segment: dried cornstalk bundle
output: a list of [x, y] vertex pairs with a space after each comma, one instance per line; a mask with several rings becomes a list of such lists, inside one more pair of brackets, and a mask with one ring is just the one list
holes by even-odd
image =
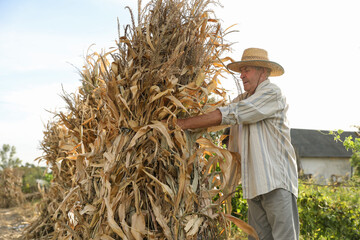
[[[175, 124], [177, 118], [193, 116], [208, 112], [224, 104], [225, 92], [218, 87], [218, 78], [225, 69], [221, 62], [230, 58], [219, 59], [229, 46], [223, 42], [224, 33], [209, 9], [210, 1], [154, 0], [139, 12], [138, 23], [126, 26], [123, 35], [119, 37], [116, 50], [100, 55], [96, 53], [90, 54], [81, 73], [82, 83], [78, 93], [63, 95], [70, 111], [58, 113], [56, 121], [48, 124], [42, 145], [45, 154], [43, 158], [52, 168], [54, 175], [51, 188], [40, 206], [41, 217], [26, 230], [26, 238], [48, 239], [225, 239], [229, 219], [241, 227], [245, 223], [227, 214], [232, 209], [230, 204], [224, 205], [238, 183], [240, 176], [239, 157], [213, 144], [205, 130], [195, 132], [183, 131]], [[210, 94], [216, 94], [222, 99], [211, 105], [208, 100]], [[222, 171], [216, 171], [218, 165]]]
[[22, 176], [21, 172], [16, 169], [8, 168], [4, 168], [0, 173], [0, 208], [8, 208], [17, 206], [23, 203], [25, 200], [21, 187], [22, 187]]

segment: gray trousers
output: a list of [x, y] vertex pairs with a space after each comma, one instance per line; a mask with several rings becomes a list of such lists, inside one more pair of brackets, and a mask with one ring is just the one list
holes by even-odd
[[[299, 219], [296, 198], [292, 193], [284, 189], [277, 189], [267, 193], [248, 200], [248, 216], [249, 224], [254, 227], [259, 236], [260, 240], [299, 240]], [[249, 237], [252, 240], [255, 238]]]

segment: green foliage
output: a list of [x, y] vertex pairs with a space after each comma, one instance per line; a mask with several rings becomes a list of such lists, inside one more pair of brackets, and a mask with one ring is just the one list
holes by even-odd
[[49, 183], [50, 183], [53, 178], [53, 174], [51, 173], [47, 173], [47, 171], [44, 175], [44, 180]]
[[23, 173], [24, 173], [23, 178], [23, 182], [22, 191], [25, 193], [30, 193], [37, 192], [38, 190], [38, 185], [37, 180], [45, 180], [48, 184], [52, 179], [52, 174], [46, 172], [46, 168], [42, 167], [36, 166], [33, 164], [26, 163], [26, 165], [21, 167], [20, 168]]
[[345, 147], [347, 150], [351, 149], [353, 153], [353, 154], [350, 160], [351, 164], [354, 168], [354, 175], [360, 176], [360, 138], [355, 138], [353, 141], [352, 136], [350, 136], [346, 138], [345, 139], [343, 143]]
[[247, 222], [248, 219], [247, 214], [248, 208], [246, 199], [243, 199], [242, 185], [240, 184], [236, 189], [236, 191], [231, 200], [232, 208], [232, 215], [236, 216], [237, 217], [246, 222]]
[[299, 193], [298, 204], [300, 223], [301, 223], [300, 234], [303, 239], [360, 239], [360, 211], [359, 207], [360, 201], [360, 195], [359, 184], [353, 181], [350, 181], [347, 186], [319, 186], [306, 183], [300, 184]]
[[15, 157], [16, 152], [16, 148], [13, 146], [8, 145], [10, 144], [3, 144], [2, 148], [0, 151], [1, 161], [0, 165], [1, 169], [10, 168], [12, 168], [20, 166], [22, 161], [19, 158]]
[[[329, 134], [334, 136], [334, 140], [342, 142], [344, 146], [347, 150], [351, 150], [353, 154], [350, 160], [351, 166], [354, 167], [354, 175], [356, 176], [360, 176], [360, 137], [355, 138], [354, 140], [352, 136], [345, 137], [344, 141], [341, 138], [341, 134], [345, 131], [341, 130], [336, 130], [338, 131], [330, 131]], [[360, 131], [360, 127], [356, 127], [359, 129]]]

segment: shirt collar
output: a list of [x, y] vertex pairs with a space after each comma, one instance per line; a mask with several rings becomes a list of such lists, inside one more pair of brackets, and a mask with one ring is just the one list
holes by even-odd
[[257, 87], [255, 92], [259, 89], [263, 88], [263, 87], [268, 85], [270, 82], [270, 81], [271, 80], [267, 79], [265, 80], [258, 85], [258, 87]]
[[[270, 81], [271, 80], [267, 79], [265, 80], [258, 85], [254, 93], [254, 94], [260, 89], [268, 85], [269, 83], [270, 85]], [[249, 94], [247, 91], [245, 94], [245, 98], [243, 99], [246, 99], [251, 96]]]

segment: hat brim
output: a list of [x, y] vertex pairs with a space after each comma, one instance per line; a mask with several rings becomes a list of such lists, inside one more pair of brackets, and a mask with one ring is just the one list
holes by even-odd
[[269, 61], [254, 60], [250, 60], [248, 61], [240, 61], [231, 63], [227, 65], [228, 69], [232, 70], [230, 71], [240, 72], [240, 69], [245, 66], [263, 67], [271, 69], [270, 77], [271, 76], [280, 76], [284, 74], [284, 68], [279, 64], [275, 62]]

